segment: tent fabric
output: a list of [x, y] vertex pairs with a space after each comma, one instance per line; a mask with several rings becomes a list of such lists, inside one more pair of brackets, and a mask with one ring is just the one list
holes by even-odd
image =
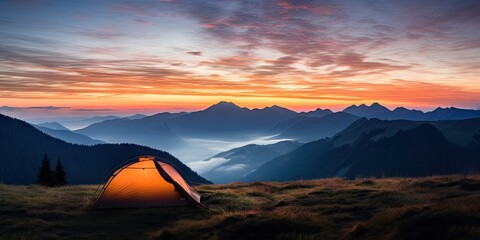
[[204, 207], [200, 202], [202, 196], [192, 188], [175, 169], [173, 166], [164, 162], [157, 160], [153, 157], [140, 157], [136, 162], [125, 165], [114, 172], [104, 186], [100, 195], [93, 205], [93, 209], [106, 208], [146, 207], [163, 206], [183, 206], [192, 205]]
[[188, 184], [185, 181], [181, 176], [171, 165], [167, 164], [162, 164], [164, 165], [161, 165], [164, 171], [172, 178], [174, 182], [178, 183], [182, 188], [184, 190], [188, 193], [189, 196], [193, 198], [196, 202], [200, 202], [201, 196], [198, 192], [197, 192]]

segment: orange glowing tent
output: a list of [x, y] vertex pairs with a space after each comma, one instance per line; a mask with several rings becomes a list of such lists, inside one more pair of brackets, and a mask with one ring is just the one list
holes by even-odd
[[166, 163], [168, 161], [151, 156], [142, 156], [135, 159], [115, 170], [101, 189], [97, 197], [94, 196], [93, 209], [110, 208], [150, 207], [161, 206], [185, 206], [192, 205], [200, 207], [205, 207], [200, 201], [202, 196], [191, 187], [177, 171], [172, 164]]

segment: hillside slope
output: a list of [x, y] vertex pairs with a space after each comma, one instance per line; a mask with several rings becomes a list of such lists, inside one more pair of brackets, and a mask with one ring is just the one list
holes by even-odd
[[480, 119], [473, 119], [450, 121], [427, 122], [401, 121], [383, 121], [376, 119], [360, 119], [333, 137], [308, 143], [289, 153], [267, 162], [242, 180], [248, 181], [265, 180], [288, 180], [322, 178], [338, 176], [351, 178], [361, 176], [365, 177], [374, 176], [425, 176], [439, 174], [450, 174], [476, 172], [480, 170]]
[[87, 136], [77, 133], [71, 131], [67, 129], [66, 130], [58, 129], [52, 129], [47, 127], [43, 127], [38, 125], [37, 126], [33, 125], [34, 127], [48, 135], [52, 136], [52, 137], [60, 139], [69, 143], [79, 144], [84, 145], [93, 145], [105, 143], [105, 142], [99, 140], [93, 139]]
[[172, 130], [169, 125], [164, 122], [165, 118], [149, 117], [133, 120], [126, 118], [109, 120], [93, 124], [85, 128], [77, 130], [74, 132], [81, 134], [110, 143], [133, 143], [147, 146], [159, 149], [171, 150], [183, 147], [187, 144], [176, 134]]
[[283, 126], [288, 126], [281, 134], [276, 137], [286, 139], [294, 139], [301, 142], [308, 142], [316, 140], [327, 137], [331, 137], [354, 122], [358, 117], [347, 113], [339, 112], [337, 113], [331, 113], [319, 118], [315, 117], [298, 117], [277, 125], [277, 129], [279, 129]]
[[0, 182], [11, 184], [29, 184], [35, 182], [42, 157], [46, 153], [54, 163], [59, 157], [61, 159], [66, 171], [69, 183], [74, 184], [101, 183], [114, 168], [133, 157], [141, 155], [154, 155], [165, 159], [171, 162], [187, 175], [192, 181], [202, 183], [208, 183], [208, 181], [201, 177], [173, 156], [166, 152], [142, 146], [131, 144], [103, 144], [92, 146], [88, 146], [72, 144], [63, 141], [52, 137], [36, 129], [27, 123], [19, 120], [2, 115], [0, 115]]
[[254, 170], [264, 163], [274, 158], [292, 151], [302, 145], [301, 143], [293, 141], [283, 141], [274, 144], [262, 145], [251, 144], [220, 153], [204, 161], [205, 164], [212, 164], [219, 161], [224, 163], [212, 168], [208, 171], [200, 174], [215, 183], [226, 183], [230, 182], [241, 181], [241, 178]]
[[54, 130], [70, 130], [59, 123], [57, 122], [44, 122], [46, 123], [34, 124], [37, 126], [47, 128]]
[[0, 202], [2, 203], [0, 223], [0, 239], [181, 239], [297, 239], [335, 239], [480, 239], [480, 177], [476, 175], [420, 178], [399, 178], [347, 180], [338, 178], [306, 181], [280, 182], [262, 182], [220, 185], [203, 185], [195, 187], [203, 196], [202, 201], [210, 209], [202, 209], [187, 207], [172, 207], [92, 211], [87, 209], [90, 198], [97, 186], [73, 186], [54, 188], [46, 188], [38, 186], [13, 186], [0, 184]]

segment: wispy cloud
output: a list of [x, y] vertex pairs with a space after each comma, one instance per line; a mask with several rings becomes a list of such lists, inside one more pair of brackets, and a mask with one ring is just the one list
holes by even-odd
[[110, 28], [105, 28], [99, 31], [95, 31], [91, 32], [92, 31], [86, 32], [82, 32], [83, 35], [94, 38], [105, 40], [112, 40], [120, 38], [126, 36], [126, 34], [121, 32], [115, 27], [108, 27]]
[[202, 54], [202, 52], [200, 51], [190, 51], [185, 53], [187, 53], [187, 54], [195, 56], [201, 56]]
[[70, 107], [49, 106], [41, 106], [23, 107], [18, 107], [6, 106], [2, 106], [1, 105], [0, 110], [7, 111], [25, 110], [56, 110], [69, 109]]
[[39, 110], [53, 110], [51, 111], [59, 110], [63, 110], [67, 109], [72, 111], [87, 112], [97, 112], [114, 111], [114, 109], [110, 109], [106, 108], [103, 109], [99, 108], [76, 108], [60, 106], [35, 106], [23, 107], [5, 106], [1, 106], [0, 109], [2, 111], [10, 111]]
[[87, 112], [99, 112], [114, 111], [114, 109], [110, 109], [106, 108], [103, 109], [99, 108], [75, 108], [71, 109], [74, 111]]
[[[441, 1], [432, 6], [429, 1], [381, 1], [377, 2], [289, 0], [237, 1], [126, 1], [113, 2], [56, 4], [34, 6], [51, 12], [51, 16], [45, 17], [28, 7], [14, 2], [0, 2], [0, 98], [6, 104], [24, 106], [33, 98], [43, 105], [53, 105], [61, 99], [74, 108], [81, 109], [97, 108], [103, 110], [113, 109], [127, 104], [171, 106], [171, 99], [182, 100], [206, 98], [205, 103], [220, 98], [244, 99], [246, 104], [268, 101], [298, 106], [309, 104], [344, 104], [373, 101], [421, 106], [445, 104], [465, 106], [477, 106], [480, 93], [479, 66], [480, 56], [477, 32], [480, 4], [476, 1], [449, 2]], [[87, 13], [89, 17], [79, 18]]]

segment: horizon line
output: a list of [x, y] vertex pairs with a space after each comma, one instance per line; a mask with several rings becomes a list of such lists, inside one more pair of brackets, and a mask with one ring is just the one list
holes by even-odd
[[[398, 105], [392, 108], [384, 105], [379, 102], [375, 101], [369, 104], [364, 102], [360, 104], [351, 104], [345, 107], [340, 108], [318, 107], [306, 110], [298, 110], [276, 104], [270, 105], [266, 105], [262, 107], [251, 107], [238, 104], [233, 101], [223, 100], [206, 106], [195, 108], [182, 107], [175, 109], [141, 108], [124, 109], [120, 108], [90, 108], [62, 106], [0, 106], [0, 114], [19, 118], [25, 120], [36, 120], [53, 118], [85, 118], [98, 116], [99, 117], [114, 116], [123, 117], [127, 117], [139, 114], [150, 116], [163, 113], [179, 113], [183, 112], [190, 113], [202, 111], [219, 104], [231, 104], [239, 108], [244, 108], [250, 110], [260, 110], [275, 107], [283, 108], [297, 113], [308, 112], [319, 110], [331, 110], [333, 113], [342, 112], [350, 107], [358, 107], [362, 106], [371, 107], [376, 104], [386, 108], [390, 111], [393, 111], [398, 108], [403, 108], [410, 110], [420, 111], [424, 113], [432, 112], [438, 109], [451, 109], [449, 108], [468, 110], [480, 110], [480, 108], [468, 108], [453, 106], [438, 106], [426, 109], [427, 108], [413, 108], [401, 106]], [[16, 114], [10, 115], [14, 112], [19, 113], [33, 113], [48, 112], [50, 113], [55, 112], [59, 114], [55, 116], [39, 116], [21, 117]]]

